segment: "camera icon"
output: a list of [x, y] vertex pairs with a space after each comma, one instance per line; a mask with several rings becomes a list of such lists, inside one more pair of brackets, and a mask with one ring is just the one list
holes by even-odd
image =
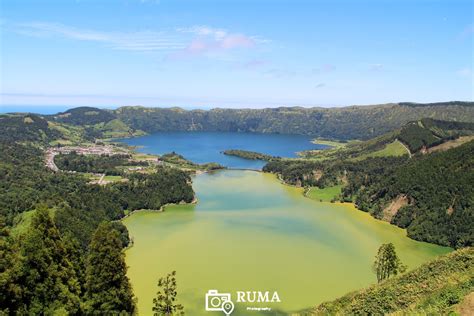
[[234, 305], [231, 299], [231, 293], [220, 293], [216, 290], [208, 290], [208, 293], [206, 293], [206, 305], [205, 307], [206, 311], [220, 311], [224, 312], [227, 316], [231, 314], [234, 309]]

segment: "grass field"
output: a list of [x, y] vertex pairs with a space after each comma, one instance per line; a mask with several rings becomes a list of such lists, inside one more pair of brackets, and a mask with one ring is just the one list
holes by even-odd
[[315, 144], [325, 145], [337, 148], [343, 147], [347, 145], [347, 142], [342, 142], [330, 140], [323, 139], [317, 138], [319, 139], [314, 139], [312, 142]]
[[323, 189], [322, 189], [315, 187], [313, 187], [309, 188], [306, 194], [307, 197], [317, 201], [329, 202], [335, 197], [340, 194], [343, 186], [341, 185], [335, 185], [337, 186], [327, 187]]
[[120, 176], [105, 176], [103, 180], [109, 182], [121, 181], [123, 178]]
[[371, 157], [376, 157], [397, 156], [408, 155], [407, 149], [406, 148], [402, 143], [397, 140], [396, 140], [391, 143], [387, 144], [384, 148], [374, 152], [364, 154], [359, 156], [355, 158], [352, 159], [354, 160], [362, 160]]

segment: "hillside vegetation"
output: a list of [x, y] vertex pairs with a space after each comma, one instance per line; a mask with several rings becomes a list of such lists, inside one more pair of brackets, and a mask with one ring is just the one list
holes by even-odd
[[[80, 139], [93, 140], [99, 138], [127, 137], [162, 131], [212, 131], [299, 134], [310, 135], [321, 138], [342, 140], [355, 139], [367, 140], [385, 134], [410, 122], [428, 118], [435, 120], [448, 120], [470, 123], [474, 123], [474, 102], [452, 102], [450, 103], [421, 105], [391, 104], [368, 106], [355, 106], [340, 108], [312, 108], [288, 107], [261, 109], [238, 109], [186, 110], [175, 108], [122, 107], [115, 110], [107, 110], [90, 107], [78, 107], [58, 114], [40, 116], [32, 114], [24, 115], [18, 114], [0, 117], [3, 121], [3, 131], [10, 133], [13, 128], [19, 128], [20, 134], [32, 129], [25, 126], [17, 126], [14, 117], [19, 121], [27, 116], [36, 124], [50, 123], [49, 131], [57, 134], [35, 136], [35, 141], [39, 138], [48, 139], [49, 136], [63, 142], [76, 142]], [[434, 138], [426, 137], [421, 140], [423, 144], [434, 144], [440, 138], [451, 136], [435, 134]], [[428, 129], [432, 132], [436, 130], [429, 121], [423, 128]], [[48, 134], [48, 129], [44, 125], [40, 130]], [[407, 130], [408, 134], [419, 133], [415, 130]], [[417, 151], [419, 144], [415, 144], [411, 148]]]
[[447, 315], [453, 312], [469, 315], [473, 311], [469, 305], [469, 295], [474, 289], [474, 248], [465, 248], [440, 257], [414, 270], [400, 276], [362, 290], [351, 293], [333, 301], [324, 303], [313, 309], [301, 312], [300, 315], [384, 315], [388, 314], [407, 315]]
[[49, 127], [48, 121], [38, 115], [30, 114], [23, 115], [19, 114], [17, 115], [0, 115], [0, 141], [9, 142], [21, 141], [24, 142], [28, 141], [33, 142], [46, 143], [61, 136], [60, 132]]
[[178, 108], [165, 109], [137, 107], [123, 107], [115, 111], [116, 116], [132, 128], [150, 133], [160, 131], [189, 131], [193, 130], [214, 131], [231, 131], [273, 133], [302, 134], [334, 139], [368, 139], [383, 134], [400, 127], [409, 122], [427, 117], [443, 120], [445, 119], [474, 122], [474, 102], [456, 102], [449, 104], [418, 106], [392, 104], [369, 106], [356, 106], [340, 108], [306, 108], [296, 107], [264, 109], [214, 109], [207, 111], [198, 110], [188, 111]]
[[404, 156], [373, 157], [361, 160], [347, 159], [330, 159], [322, 161], [307, 159], [287, 159], [271, 161], [262, 170], [279, 174], [282, 180], [287, 183], [299, 186], [324, 188], [339, 185], [344, 186], [341, 194], [334, 199], [355, 203], [359, 209], [366, 211], [375, 217], [407, 229], [408, 236], [415, 239], [458, 248], [474, 244], [474, 187], [474, 140], [457, 147], [424, 155], [420, 154], [412, 157]]
[[456, 102], [429, 104], [415, 104], [407, 103], [366, 106], [354, 106], [339, 108], [316, 108], [286, 107], [262, 109], [238, 109], [186, 110], [179, 108], [149, 108], [137, 106], [131, 107], [122, 107], [116, 110], [106, 110], [88, 107], [75, 108], [59, 114], [46, 116], [47, 120], [54, 122], [87, 127], [89, 134], [101, 134], [103, 138], [108, 133], [108, 137], [121, 137], [139, 134], [145, 132], [150, 133], [162, 131], [218, 131], [299, 134], [311, 135], [318, 137], [343, 140], [352, 139], [369, 139], [383, 134], [400, 127], [409, 122], [427, 118], [447, 120], [474, 122], [474, 102], [460, 102]]
[[457, 139], [463, 136], [470, 136], [474, 135], [474, 123], [468, 122], [457, 122], [437, 120], [424, 118], [420, 120], [409, 122], [400, 128], [369, 140], [360, 142], [349, 142], [344, 146], [333, 149], [305, 151], [299, 154], [305, 158], [309, 158], [318, 160], [335, 159], [348, 159], [361, 160], [369, 157], [400, 156], [406, 154], [410, 155], [420, 152], [426, 152], [431, 148], [449, 141]]

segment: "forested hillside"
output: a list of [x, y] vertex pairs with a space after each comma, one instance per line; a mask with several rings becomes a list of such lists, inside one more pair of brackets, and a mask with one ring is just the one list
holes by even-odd
[[394, 104], [367, 106], [356, 106], [340, 108], [305, 108], [297, 107], [262, 109], [215, 109], [207, 111], [199, 110], [188, 111], [178, 108], [165, 109], [137, 107], [123, 107], [115, 111], [117, 117], [131, 127], [151, 133], [159, 131], [199, 130], [210, 131], [244, 131], [270, 133], [301, 134], [311, 135], [319, 137], [339, 139], [368, 139], [385, 133], [400, 127], [410, 121], [426, 118], [444, 119], [474, 122], [474, 102], [454, 102], [450, 104], [417, 106]]
[[319, 160], [337, 159], [344, 160], [359, 160], [371, 157], [390, 156], [398, 156], [416, 154], [420, 152], [425, 152], [429, 149], [438, 145], [454, 140], [458, 139], [462, 136], [467, 136], [461, 140], [465, 140], [474, 139], [474, 123], [470, 122], [465, 122], [445, 121], [426, 118], [419, 120], [410, 122], [395, 130], [369, 140], [360, 142], [352, 141], [336, 148], [325, 150], [311, 150], [300, 153], [301, 157]]
[[343, 140], [352, 139], [369, 139], [383, 134], [400, 127], [411, 121], [415, 121], [424, 118], [431, 118], [435, 119], [474, 122], [474, 102], [454, 102], [427, 104], [417, 104], [407, 103], [366, 106], [354, 106], [339, 108], [315, 108], [287, 107], [260, 109], [238, 109], [186, 110], [179, 108], [149, 108], [137, 106], [131, 107], [122, 107], [116, 110], [105, 110], [87, 107], [75, 108], [62, 113], [46, 116], [49, 121], [59, 123], [80, 126], [87, 126], [89, 133], [97, 136], [121, 137], [129, 135], [138, 135], [143, 131], [149, 133], [164, 131], [224, 131], [299, 134], [311, 135], [318, 137]]
[[285, 182], [300, 186], [314, 186], [322, 188], [342, 184], [344, 188], [339, 199], [343, 201], [354, 201], [360, 210], [369, 212], [375, 217], [389, 221], [394, 224], [407, 229], [409, 236], [415, 239], [455, 247], [469, 246], [474, 244], [474, 190], [472, 184], [474, 180], [474, 141], [443, 152], [415, 156], [411, 159], [406, 156], [371, 157], [363, 160], [335, 159], [322, 161], [312, 160], [278, 160], [269, 162], [262, 170], [279, 174]]
[[114, 119], [115, 119], [115, 115], [110, 111], [91, 107], [77, 107], [55, 115], [53, 116], [55, 121], [75, 125], [82, 125], [80, 126], [89, 125], [93, 125], [101, 123], [106, 123]]
[[[340, 108], [312, 108], [290, 107], [259, 109], [230, 109], [194, 110], [190, 111], [179, 108], [165, 108], [123, 107], [116, 110], [106, 110], [89, 107], [79, 107], [54, 115], [39, 116], [30, 114], [26, 123], [44, 124], [43, 119], [50, 122], [50, 131], [63, 134], [62, 139], [69, 140], [78, 133], [84, 138], [91, 140], [95, 138], [126, 137], [162, 131], [227, 131], [296, 134], [303, 134], [332, 139], [346, 140], [351, 139], [369, 139], [401, 127], [409, 122], [427, 118], [442, 120], [447, 119], [462, 122], [474, 122], [474, 106], [472, 102], [450, 102], [441, 104], [413, 105], [408, 103], [365, 106], [355, 106]], [[1, 116], [5, 131], [10, 130], [17, 122], [10, 123], [11, 117], [6, 121], [6, 116]], [[18, 132], [27, 133], [28, 128], [24, 125]], [[15, 120], [20, 120], [27, 117], [17, 114]], [[41, 137], [48, 138], [47, 128], [43, 125], [42, 129], [47, 135]]]
[[61, 136], [59, 131], [49, 128], [48, 121], [37, 115], [31, 114], [25, 115], [20, 114], [16, 115], [0, 115], [0, 141], [6, 142], [17, 141], [30, 141], [46, 143]]

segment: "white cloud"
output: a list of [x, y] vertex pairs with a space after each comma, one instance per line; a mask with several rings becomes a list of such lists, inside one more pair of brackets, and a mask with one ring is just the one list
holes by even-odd
[[187, 43], [176, 36], [163, 32], [147, 31], [131, 32], [127, 33], [121, 32], [105, 32], [76, 28], [57, 23], [52, 23], [36, 22], [34, 23], [27, 23], [19, 24], [16, 31], [27, 36], [46, 37], [60, 37], [82, 41], [89, 41], [102, 43], [113, 49], [135, 51], [156, 51], [184, 49]]
[[215, 38], [217, 40], [223, 39], [228, 33], [228, 31], [224, 29], [214, 28], [208, 26], [202, 25], [197, 25], [195, 26], [180, 28], [175, 29], [179, 32], [184, 33], [190, 33], [199, 36], [211, 36]]
[[[107, 47], [118, 50], [149, 52], [154, 51], [175, 51], [179, 54], [193, 54], [197, 55], [205, 53], [224, 51], [241, 48], [252, 48], [258, 43], [266, 43], [268, 41], [256, 36], [249, 36], [239, 33], [232, 33], [224, 29], [200, 25], [180, 28], [168, 31], [111, 32], [77, 28], [58, 23], [37, 22], [18, 24], [14, 25], [14, 30], [19, 33], [24, 35], [38, 37], [59, 37], [73, 40], [95, 42], [104, 44]], [[185, 34], [192, 34], [191, 38]]]

